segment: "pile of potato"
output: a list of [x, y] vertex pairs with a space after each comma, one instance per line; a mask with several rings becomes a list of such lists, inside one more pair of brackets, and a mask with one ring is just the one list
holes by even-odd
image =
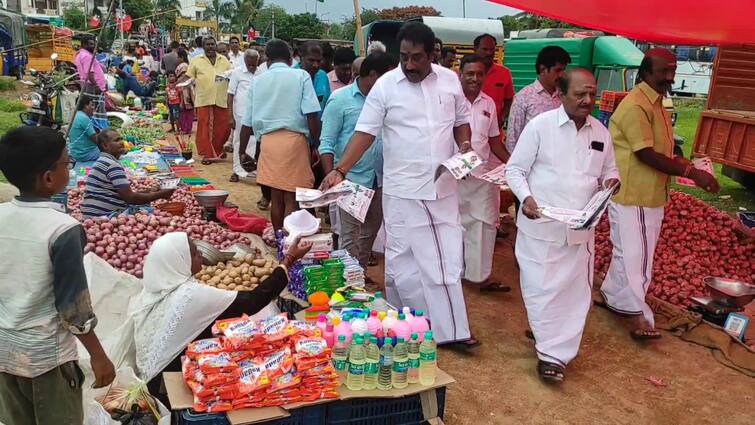
[[245, 291], [250, 291], [272, 274], [273, 270], [277, 265], [274, 261], [256, 257], [254, 254], [246, 254], [243, 259], [234, 259], [225, 263], [221, 262], [213, 266], [203, 266], [202, 270], [195, 276], [199, 281], [211, 286], [226, 290]]

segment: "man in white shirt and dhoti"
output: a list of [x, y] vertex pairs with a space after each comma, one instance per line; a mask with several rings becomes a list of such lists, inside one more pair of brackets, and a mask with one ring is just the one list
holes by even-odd
[[469, 348], [480, 344], [470, 333], [461, 283], [463, 260], [463, 230], [460, 224], [457, 183], [449, 173], [443, 173], [436, 181], [435, 176], [440, 163], [453, 156], [457, 149], [463, 152], [471, 150], [470, 110], [457, 75], [452, 71], [432, 64], [435, 35], [430, 28], [418, 21], [404, 24], [398, 35], [401, 67], [382, 75], [369, 93], [352, 137], [339, 163], [325, 179], [321, 188], [326, 189], [340, 182], [382, 131], [384, 165], [383, 204], [386, 239], [386, 292], [389, 302], [397, 306], [407, 306], [428, 311], [437, 343]]
[[610, 187], [619, 183], [612, 142], [608, 130], [596, 119], [590, 115], [594, 107], [597, 85], [594, 76], [586, 69], [576, 68], [567, 72], [559, 82], [563, 105], [558, 108], [538, 115], [526, 125], [506, 168], [507, 181], [522, 205], [517, 221], [518, 232], [515, 250], [520, 269], [521, 290], [535, 344], [538, 360], [538, 375], [548, 382], [564, 380], [564, 368], [577, 354], [591, 300], [594, 252], [594, 230], [571, 230], [563, 223], [543, 218], [538, 208], [542, 206], [581, 210], [601, 187]]
[[461, 85], [471, 111], [470, 124], [472, 133], [471, 146], [484, 163], [474, 169], [471, 176], [459, 182], [459, 195], [461, 223], [464, 228], [464, 280], [480, 285], [480, 291], [494, 291], [507, 292], [511, 289], [499, 282], [491, 281], [492, 263], [496, 239], [500, 205], [500, 189], [498, 185], [483, 180], [477, 177], [494, 168], [499, 161], [493, 161], [494, 157], [504, 163], [508, 160], [509, 155], [500, 139], [500, 130], [496, 113], [496, 106], [492, 98], [481, 91], [486, 72], [484, 59], [477, 55], [466, 55], [461, 60], [459, 69]]

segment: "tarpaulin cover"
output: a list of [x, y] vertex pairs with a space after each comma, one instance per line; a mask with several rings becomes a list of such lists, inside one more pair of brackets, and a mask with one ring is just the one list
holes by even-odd
[[490, 1], [547, 17], [564, 21], [580, 27], [600, 30], [640, 40], [666, 44], [755, 44], [755, 1], [751, 0], [668, 0], [664, 1], [652, 0], [637, 0], [629, 2], [602, 0], [488, 0]]

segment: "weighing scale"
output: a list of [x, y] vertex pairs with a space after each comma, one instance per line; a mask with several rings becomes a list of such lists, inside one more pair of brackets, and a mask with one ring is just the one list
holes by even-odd
[[222, 190], [204, 190], [193, 193], [203, 210], [202, 214], [202, 218], [207, 221], [219, 222], [216, 214], [217, 212], [217, 207], [224, 204], [229, 194], [229, 192]]
[[723, 327], [727, 318], [730, 313], [735, 313], [742, 312], [745, 306], [755, 299], [755, 285], [743, 282], [728, 279], [709, 276], [702, 280], [709, 289], [710, 296], [704, 297], [691, 297], [692, 304], [688, 309], [702, 315], [704, 319], [710, 322]]

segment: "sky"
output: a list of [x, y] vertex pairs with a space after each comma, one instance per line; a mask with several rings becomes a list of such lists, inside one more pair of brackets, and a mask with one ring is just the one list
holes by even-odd
[[[340, 22], [353, 15], [353, 0], [325, 0], [323, 4], [315, 0], [267, 0], [266, 4], [275, 4], [284, 8], [290, 13], [315, 12], [316, 6], [317, 15], [324, 21]], [[439, 10], [444, 17], [463, 17], [463, 0], [360, 0], [362, 8], [371, 9], [375, 8], [379, 9], [412, 5], [421, 6], [432, 6]], [[466, 0], [466, 18], [484, 18], [497, 17], [518, 12], [518, 10], [483, 0]]]

